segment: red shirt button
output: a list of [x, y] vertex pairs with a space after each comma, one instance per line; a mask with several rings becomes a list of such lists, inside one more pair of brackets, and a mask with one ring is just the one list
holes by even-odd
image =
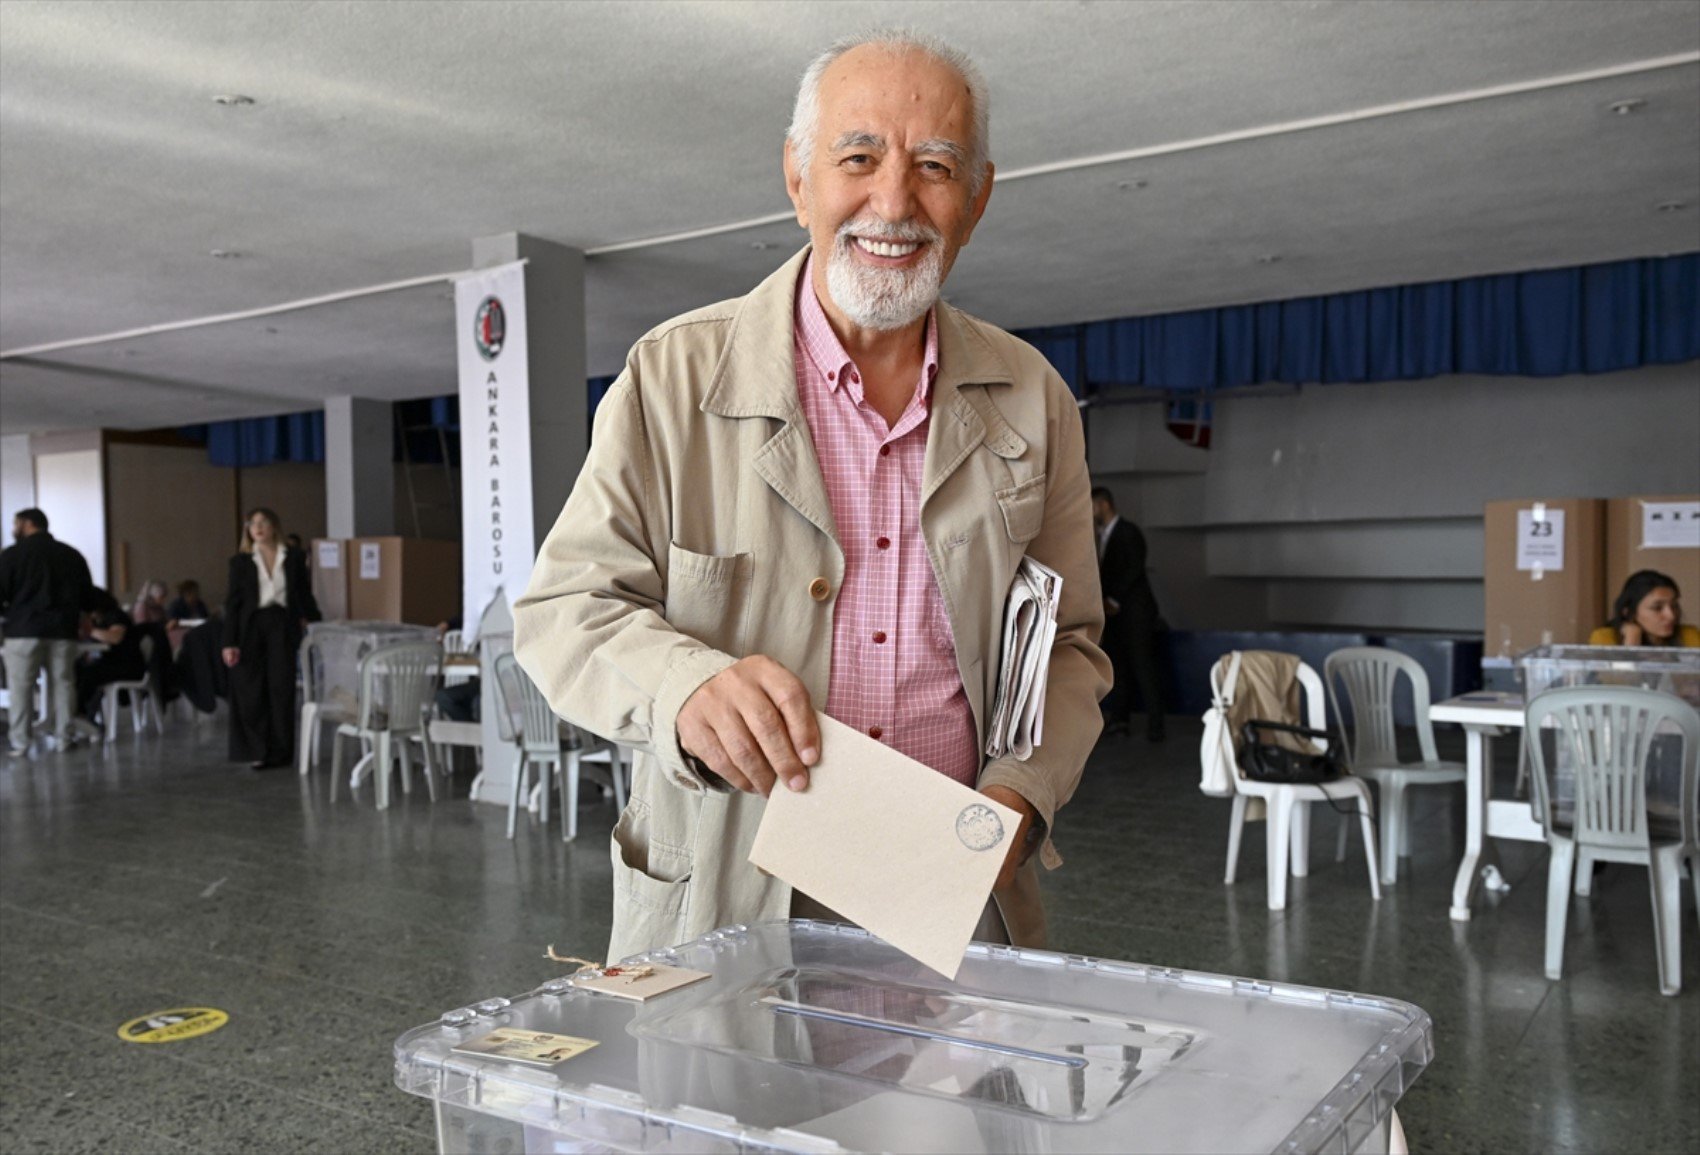
[[880, 457], [889, 456], [892, 448], [888, 445], [882, 445], [879, 451]]
[[836, 370], [829, 370], [826, 375], [829, 380], [836, 380]]
[[875, 644], [883, 644], [887, 639], [887, 634], [883, 631], [875, 631], [872, 635], [872, 639]]
[[883, 729], [879, 726], [874, 726], [869, 728], [868, 735], [872, 738], [877, 740], [881, 738], [883, 734]]
[[882, 536], [876, 539], [876, 545], [880, 550], [888, 549], [891, 544], [889, 537]]

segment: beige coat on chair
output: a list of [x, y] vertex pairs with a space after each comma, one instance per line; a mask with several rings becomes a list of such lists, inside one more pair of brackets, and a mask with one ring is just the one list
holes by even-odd
[[[793, 300], [806, 248], [747, 296], [676, 318], [641, 339], [598, 409], [590, 455], [561, 516], [543, 544], [528, 590], [515, 609], [515, 650], [523, 666], [564, 718], [637, 751], [632, 797], [614, 829], [614, 958], [687, 940], [719, 926], [788, 916], [791, 888], [746, 861], [765, 803], [761, 797], [711, 788], [682, 758], [674, 728], [679, 710], [699, 685], [744, 655], [766, 654], [798, 674], [819, 707], [827, 699], [834, 602], [845, 569], [831, 507], [798, 397], [793, 362]], [[959, 668], [981, 739], [993, 704], [1005, 598], [1018, 562], [1028, 552], [1064, 577], [1041, 746], [1026, 763], [1002, 759], [983, 766], [978, 785], [1003, 784], [1030, 800], [1051, 833], [1101, 729], [1097, 702], [1107, 688], [1109, 664], [1097, 646], [1102, 620], [1082, 428], [1074, 399], [1052, 368], [1027, 344], [941, 303], [938, 310], [940, 368], [934, 387], [922, 486], [921, 525], [956, 647]], [[1013, 943], [1042, 945], [1046, 929], [1033, 862], [996, 899]], [[1035, 858], [1052, 868], [1062, 861], [1048, 839]]]

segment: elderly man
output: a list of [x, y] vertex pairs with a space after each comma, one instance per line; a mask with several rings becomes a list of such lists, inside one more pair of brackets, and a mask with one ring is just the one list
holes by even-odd
[[[770, 790], [804, 790], [819, 749], [816, 708], [1024, 815], [977, 937], [1039, 946], [1046, 935], [1035, 864], [1061, 864], [1049, 838], [1098, 734], [1109, 663], [1096, 646], [1102, 615], [1081, 423], [1068, 389], [1035, 349], [939, 300], [941, 286], [984, 211], [992, 188], [985, 82], [967, 57], [927, 37], [885, 33], [836, 44], [805, 72], [784, 150], [785, 185], [811, 243], [747, 296], [676, 318], [642, 338], [599, 408], [591, 453], [514, 614], [518, 658], [562, 715], [640, 751], [631, 801], [613, 831], [615, 905], [611, 958], [682, 941], [724, 924], [829, 912], [746, 861]], [[1064, 578], [1041, 745], [1028, 760], [984, 760], [986, 724], [996, 697], [1005, 596], [1024, 554], [1055, 568]]]

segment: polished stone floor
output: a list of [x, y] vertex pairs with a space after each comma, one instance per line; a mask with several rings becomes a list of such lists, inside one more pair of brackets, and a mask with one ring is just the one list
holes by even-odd
[[[543, 950], [598, 957], [609, 929], [608, 805], [586, 807], [575, 845], [532, 827], [508, 842], [502, 808], [413, 796], [380, 815], [363, 796], [328, 804], [322, 774], [307, 786], [291, 772], [255, 775], [222, 764], [222, 730], [178, 722], [165, 738], [127, 736], [111, 749], [52, 754], [0, 768], [0, 1150], [7, 1152], [432, 1152], [431, 1108], [391, 1086], [391, 1042], [400, 1032], [482, 997], [526, 991], [560, 971]], [[1164, 746], [1110, 738], [1100, 748], [1058, 832], [1067, 865], [1049, 879], [1054, 947], [1073, 952], [1387, 995], [1419, 1004], [1435, 1019], [1436, 1060], [1398, 1107], [1414, 1151], [1700, 1151], [1700, 945], [1685, 884], [1684, 993], [1658, 995], [1645, 870], [1614, 866], [1572, 915], [1564, 981], [1542, 977], [1545, 848], [1513, 843], [1501, 853], [1511, 892], [1486, 898], [1468, 925], [1448, 920], [1448, 894], [1463, 835], [1460, 791], [1432, 791], [1417, 811], [1417, 851], [1380, 904], [1371, 903], [1361, 857], [1333, 863], [1333, 818], [1316, 820], [1312, 877], [1296, 881], [1286, 912], [1265, 910], [1262, 826], [1248, 830], [1238, 886], [1221, 884], [1228, 805], [1196, 792], [1197, 725], [1178, 724]], [[151, 1047], [122, 1043], [115, 1030], [136, 1015], [189, 1004], [227, 1010], [229, 1026], [198, 1039]]]

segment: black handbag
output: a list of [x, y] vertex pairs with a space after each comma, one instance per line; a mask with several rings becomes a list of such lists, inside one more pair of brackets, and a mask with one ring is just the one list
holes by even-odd
[[[1317, 784], [1335, 780], [1345, 775], [1344, 762], [1335, 738], [1331, 733], [1294, 725], [1253, 719], [1243, 723], [1241, 730], [1241, 761], [1246, 776], [1252, 780], [1278, 784]], [[1290, 734], [1308, 740], [1326, 740], [1326, 749], [1320, 753], [1312, 751], [1302, 752], [1260, 738], [1260, 733], [1270, 731]]]

